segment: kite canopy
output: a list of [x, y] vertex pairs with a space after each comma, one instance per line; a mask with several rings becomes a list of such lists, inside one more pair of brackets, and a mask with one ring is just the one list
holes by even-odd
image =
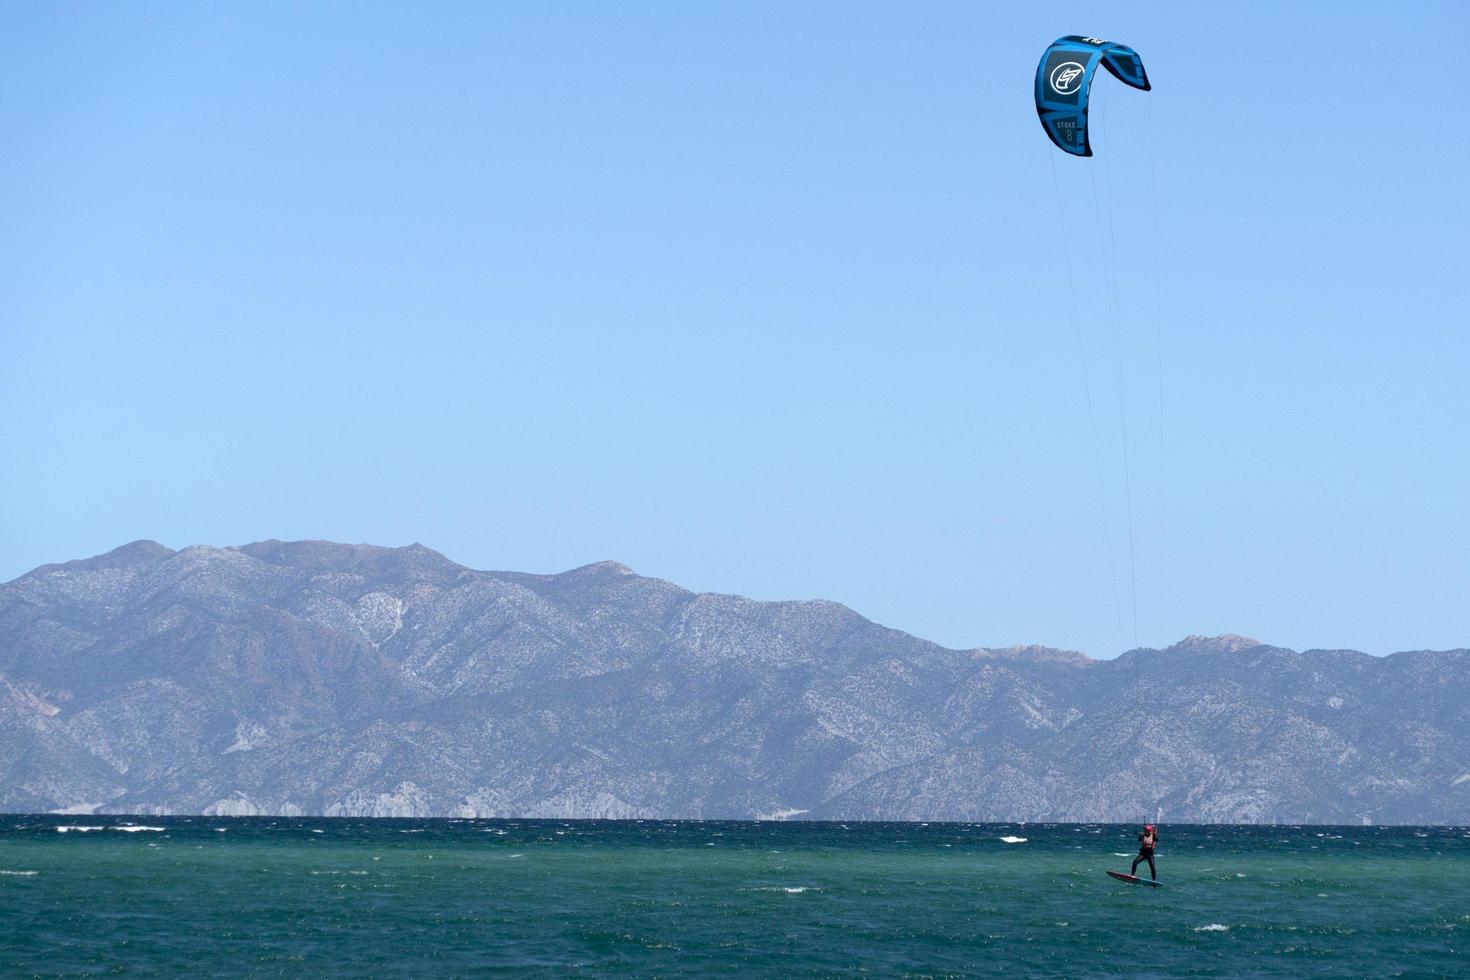
[[1045, 50], [1038, 66], [1035, 85], [1036, 108], [1044, 129], [1055, 144], [1068, 153], [1084, 157], [1092, 155], [1088, 134], [1088, 104], [1090, 88], [1096, 68], [1100, 62], [1119, 80], [1135, 88], [1147, 91], [1151, 89], [1140, 57], [1134, 50], [1124, 45], [1092, 37], [1067, 36], [1057, 40]]

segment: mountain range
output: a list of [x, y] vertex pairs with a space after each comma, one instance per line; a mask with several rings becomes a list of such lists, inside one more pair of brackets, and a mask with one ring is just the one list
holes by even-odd
[[1136, 649], [1108, 661], [1044, 647], [954, 650], [873, 623], [840, 604], [822, 601], [767, 602], [690, 591], [608, 561], [553, 575], [470, 570], [419, 544], [400, 548], [273, 540], [229, 548], [135, 542], [98, 557], [42, 567], [0, 587], [0, 810], [18, 812], [763, 819], [1117, 821], [1149, 817], [1179, 822], [1470, 823], [1470, 650], [1403, 652], [1380, 658], [1342, 649], [1296, 652], [1236, 636], [1191, 637], [1166, 649]]

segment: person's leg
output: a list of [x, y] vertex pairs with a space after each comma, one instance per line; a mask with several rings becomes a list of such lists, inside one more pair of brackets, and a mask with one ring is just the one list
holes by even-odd
[[1134, 857], [1130, 871], [1130, 875], [1136, 875], [1137, 868], [1139, 863], [1144, 860], [1144, 855], [1141, 853]]
[[1153, 854], [1149, 853], [1147, 856], [1147, 860], [1151, 874], [1153, 880], [1157, 881], [1157, 874]]

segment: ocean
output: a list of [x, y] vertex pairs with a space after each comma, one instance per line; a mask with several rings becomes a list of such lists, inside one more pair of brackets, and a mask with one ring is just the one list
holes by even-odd
[[1103, 870], [1129, 868], [1137, 827], [1116, 825], [1024, 824], [89, 817], [0, 815], [0, 975], [197, 974], [217, 976], [392, 975], [873, 976], [1421, 976], [1470, 974], [1470, 831], [1460, 827], [1160, 826], [1159, 889], [1114, 881]]

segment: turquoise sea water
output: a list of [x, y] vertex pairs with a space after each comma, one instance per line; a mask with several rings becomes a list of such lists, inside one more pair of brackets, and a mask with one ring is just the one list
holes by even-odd
[[1136, 828], [1112, 825], [1058, 825], [158, 818], [4, 816], [0, 818], [0, 972], [6, 975], [116, 973], [243, 975], [355, 974], [824, 975], [863, 971], [875, 975], [1167, 976], [1462, 975], [1470, 974], [1470, 831], [1461, 828], [1161, 827], [1160, 890], [1119, 883], [1103, 873], [1130, 865]]

